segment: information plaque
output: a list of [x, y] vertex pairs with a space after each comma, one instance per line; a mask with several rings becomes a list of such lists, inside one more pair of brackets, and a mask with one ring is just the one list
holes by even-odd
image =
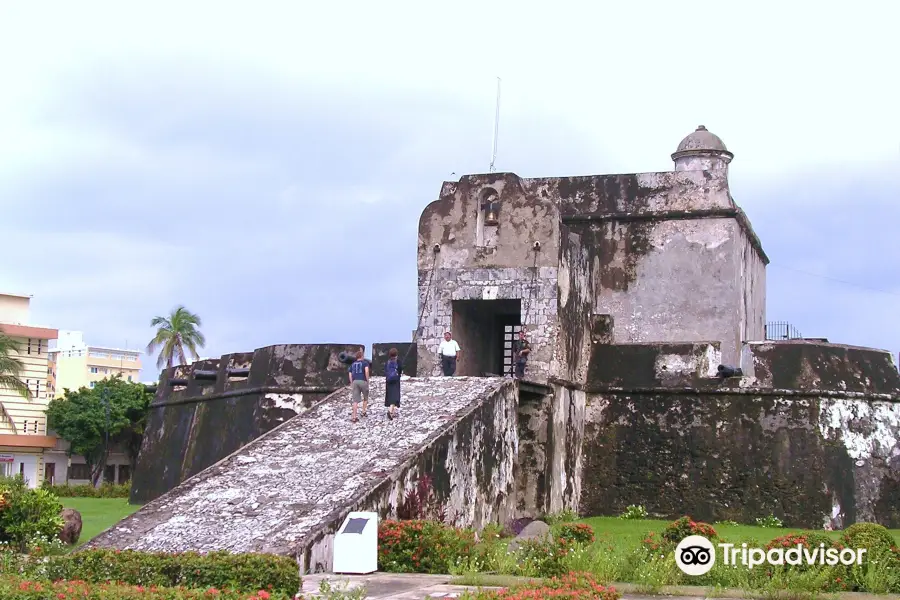
[[369, 574], [377, 571], [377, 549], [378, 514], [373, 512], [351, 512], [336, 533], [334, 539], [333, 564], [332, 569], [334, 573], [349, 574]]

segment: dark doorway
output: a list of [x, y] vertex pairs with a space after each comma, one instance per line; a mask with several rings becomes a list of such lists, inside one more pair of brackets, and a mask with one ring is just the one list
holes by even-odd
[[55, 463], [51, 462], [47, 462], [45, 465], [45, 471], [44, 480], [50, 485], [55, 485]]
[[452, 302], [453, 309], [451, 330], [461, 349], [456, 374], [462, 376], [488, 376], [509, 375], [512, 361], [512, 343], [521, 325], [521, 300], [458, 300]]

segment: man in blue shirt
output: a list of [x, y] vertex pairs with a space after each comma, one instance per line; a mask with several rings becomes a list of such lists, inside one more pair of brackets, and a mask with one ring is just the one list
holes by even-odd
[[358, 351], [356, 355], [356, 360], [350, 367], [348, 375], [351, 389], [352, 409], [352, 422], [357, 422], [357, 406], [360, 401], [360, 396], [362, 396], [362, 417], [367, 416], [367, 407], [369, 391], [370, 362], [364, 358], [364, 352]]

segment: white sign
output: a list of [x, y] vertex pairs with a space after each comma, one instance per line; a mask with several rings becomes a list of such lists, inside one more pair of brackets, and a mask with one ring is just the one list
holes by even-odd
[[14, 455], [10, 454], [0, 454], [0, 463], [13, 463], [14, 461]]
[[345, 574], [369, 574], [377, 571], [378, 537], [378, 514], [373, 512], [351, 512], [336, 533], [334, 541], [333, 572]]

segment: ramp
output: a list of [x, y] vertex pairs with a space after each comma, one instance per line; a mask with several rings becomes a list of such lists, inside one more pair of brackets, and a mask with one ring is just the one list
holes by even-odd
[[518, 447], [516, 381], [504, 378], [439, 377], [403, 379], [401, 416], [391, 422], [384, 414], [384, 377], [372, 380], [368, 417], [350, 423], [350, 390], [347, 386], [166, 493], [89, 542], [86, 546], [153, 551], [201, 551], [264, 552], [297, 556], [303, 570], [330, 570], [330, 544], [334, 531], [349, 511], [369, 509], [387, 517], [423, 472], [434, 478], [435, 491], [444, 499], [450, 518], [460, 526], [478, 526], [510, 516], [515, 510], [514, 469]]

